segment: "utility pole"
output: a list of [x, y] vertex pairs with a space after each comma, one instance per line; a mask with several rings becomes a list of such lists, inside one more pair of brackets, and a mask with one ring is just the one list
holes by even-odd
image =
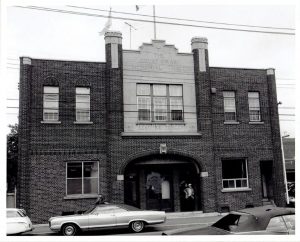
[[283, 143], [283, 139], [288, 137], [291, 135], [286, 134], [282, 136], [281, 137], [281, 145], [282, 153], [283, 165], [283, 169], [284, 181], [285, 189], [286, 201], [288, 205], [289, 203], [289, 197], [288, 192], [287, 177], [286, 172], [285, 159], [284, 150]]
[[153, 13], [154, 27], [154, 41], [156, 38], [156, 24], [155, 11], [155, 5], [153, 5]]
[[138, 30], [130, 24], [126, 22], [124, 23], [127, 24], [129, 26], [130, 30], [130, 50], [131, 48], [131, 30], [133, 27], [134, 30]]

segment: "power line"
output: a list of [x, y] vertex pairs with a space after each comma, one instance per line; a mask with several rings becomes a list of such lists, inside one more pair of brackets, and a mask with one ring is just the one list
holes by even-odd
[[[188, 24], [179, 23], [171, 22], [155, 21], [156, 24], [161, 24], [178, 26], [191, 27], [204, 28], [213, 29], [224, 30], [233, 31], [248, 32], [257, 33], [268, 34], [289, 35], [295, 35], [295, 33], [282, 32], [278, 31], [268, 31], [254, 30], [238, 29], [234, 28], [218, 27], [206, 26], [202, 25]], [[52, 12], [68, 14], [95, 17], [109, 18], [107, 17], [109, 16], [96, 14], [71, 11], [58, 9], [39, 7], [32, 6], [34, 7], [17, 6], [13, 6], [20, 8], [36, 10]], [[139, 22], [153, 23], [154, 21], [151, 20], [142, 19], [138, 19], [123, 17], [116, 17], [110, 16], [114, 19], [127, 20]]]
[[275, 79], [280, 80], [297, 80], [294, 78], [282, 78], [278, 77]]
[[[91, 109], [89, 110], [93, 112], [102, 111], [120, 112], [125, 113], [137, 113], [140, 111], [136, 110], [121, 110], [123, 111], [118, 110], [114, 110], [98, 109]], [[280, 113], [277, 115], [282, 116], [295, 116], [295, 114], [282, 114]], [[183, 111], [184, 114], [195, 114], [198, 112], [195, 112]], [[5, 108], [12, 109], [19, 109], [19, 107], [12, 107], [8, 106]], [[30, 108], [32, 109], [38, 110], [42, 110], [46, 109], [42, 107], [40, 108]], [[45, 108], [48, 110], [60, 110], [57, 108]], [[214, 112], [213, 115], [218, 114], [224, 114], [224, 112]], [[173, 112], [169, 111], [162, 112], [166, 114], [170, 114]], [[75, 107], [70, 107], [66, 109], [68, 110], [73, 110], [74, 108]], [[168, 106], [162, 105], [156, 105], [158, 106], [162, 106], [166, 107]], [[131, 104], [134, 105], [136, 106], [136, 104]], [[63, 108], [65, 109], [67, 108]]]
[[[238, 26], [245, 27], [258, 28], [275, 29], [294, 30], [296, 30], [294, 28], [278, 27], [265, 26], [251, 25], [236, 24], [224, 22], [205, 21], [201, 20], [196, 20], [181, 18], [175, 18], [171, 17], [159, 16], [155, 15], [156, 18], [167, 19], [183, 21], [194, 22], [204, 23], [215, 24], [223, 25]], [[142, 14], [123, 12], [117, 11], [110, 11], [113, 13], [123, 14], [136, 16], [151, 17], [151, 18], [154, 16], [150, 15]], [[82, 9], [99, 11], [104, 12], [109, 12], [109, 10], [98, 9], [96, 8], [78, 7], [80, 6], [67, 5], [67, 7]], [[35, 6], [31, 6], [29, 7], [33, 7]]]
[[279, 87], [281, 86], [277, 87], [277, 88], [286, 89], [296, 89], [292, 87]]
[[6, 68], [11, 69], [21, 70], [19, 68], [11, 67], [7, 66]]

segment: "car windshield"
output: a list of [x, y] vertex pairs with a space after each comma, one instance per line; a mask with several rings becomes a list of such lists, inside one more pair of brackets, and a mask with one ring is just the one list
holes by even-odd
[[249, 215], [245, 214], [229, 214], [227, 215], [212, 225], [214, 227], [228, 231], [233, 232], [238, 230], [239, 226], [241, 226], [249, 217]]
[[94, 207], [92, 207], [85, 211], [83, 214], [88, 214], [92, 212], [96, 207], [95, 205]]
[[92, 207], [83, 213], [84, 214], [91, 214], [106, 213], [113, 210], [116, 212], [117, 210], [118, 212], [125, 211], [138, 211], [142, 209], [140, 209], [129, 205], [123, 204], [121, 205], [107, 205], [101, 206], [103, 205], [97, 206]]
[[10, 210], [12, 211], [7, 211], [7, 218], [18, 217], [25, 217], [25, 216], [22, 212], [18, 211], [16, 211]]

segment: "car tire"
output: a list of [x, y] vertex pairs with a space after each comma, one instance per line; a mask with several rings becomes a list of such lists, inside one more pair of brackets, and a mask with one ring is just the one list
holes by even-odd
[[130, 227], [133, 232], [137, 233], [141, 232], [144, 228], [145, 223], [142, 221], [133, 221], [135, 222], [131, 222]]
[[66, 236], [73, 236], [77, 234], [78, 232], [78, 227], [74, 224], [71, 223], [67, 224], [63, 225], [63, 226], [61, 230], [62, 234]]

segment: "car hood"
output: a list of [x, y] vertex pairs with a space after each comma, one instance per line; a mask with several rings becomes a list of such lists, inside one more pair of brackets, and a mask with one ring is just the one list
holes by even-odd
[[229, 234], [229, 232], [224, 230], [220, 229], [210, 226], [206, 227], [194, 226], [194, 227], [178, 229], [171, 230], [163, 232], [162, 235], [224, 235]]
[[62, 220], [66, 219], [66, 220], [70, 219], [75, 218], [86, 216], [87, 215], [81, 214], [75, 214], [73, 215], [69, 215], [59, 216], [51, 217], [49, 220], [49, 222], [57, 219]]

